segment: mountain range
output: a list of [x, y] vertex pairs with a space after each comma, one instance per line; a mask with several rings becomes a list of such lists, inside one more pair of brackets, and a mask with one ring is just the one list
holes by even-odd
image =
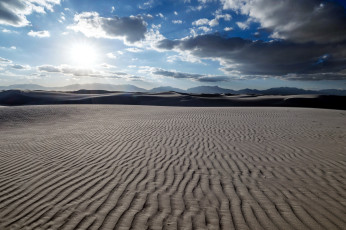
[[132, 85], [128, 84], [124, 85], [118, 85], [95, 83], [90, 84], [77, 84], [69, 85], [62, 87], [47, 87], [35, 84], [20, 84], [5, 86], [0, 86], [0, 90], [20, 89], [21, 90], [36, 90], [59, 91], [64, 91], [91, 90], [104, 90], [111, 91], [134, 92], [140, 92], [157, 93], [164, 92], [173, 91], [181, 93], [204, 94], [245, 94], [268, 95], [304, 95], [308, 94], [327, 95], [333, 95], [346, 96], [346, 90], [329, 89], [319, 90], [307, 90], [298, 88], [290, 87], [282, 87], [266, 89], [267, 90], [247, 89], [235, 90], [223, 88], [216, 86], [201, 86], [190, 88], [186, 90], [181, 89], [168, 86], [164, 86], [155, 88], [149, 90]]

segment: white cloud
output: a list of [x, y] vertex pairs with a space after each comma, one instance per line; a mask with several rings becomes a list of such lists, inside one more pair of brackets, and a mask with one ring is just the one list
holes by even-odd
[[212, 29], [208, 27], [204, 26], [200, 26], [202, 27], [198, 27], [198, 29], [204, 31], [206, 33], [211, 31]]
[[0, 30], [4, 33], [18, 33], [16, 31], [5, 29]]
[[211, 21], [210, 19], [209, 26], [214, 27], [218, 25], [219, 25], [219, 21], [216, 19], [212, 19]]
[[115, 10], [115, 7], [113, 5], [111, 8], [111, 12], [112, 14]]
[[163, 51], [161, 50], [156, 48], [156, 43], [161, 40], [166, 38], [160, 33], [159, 29], [161, 28], [161, 25], [154, 25], [154, 23], [145, 35], [145, 39], [142, 40], [132, 44], [133, 45], [139, 48], [146, 49], [155, 50], [161, 52]]
[[9, 64], [7, 63], [12, 63], [12, 61], [4, 58], [0, 57], [0, 64], [4, 63]]
[[178, 15], [178, 12], [176, 11], [173, 12], [175, 13], [173, 14]]
[[192, 23], [192, 25], [196, 26], [200, 26], [207, 25], [211, 27], [214, 27], [219, 25], [219, 20], [222, 19], [226, 21], [230, 21], [232, 17], [228, 14], [216, 14], [215, 18], [210, 20], [206, 18], [202, 18], [197, 20]]
[[106, 38], [113, 39], [122, 39], [126, 43], [132, 43], [137, 42], [145, 38], [145, 34], [147, 31], [147, 23], [139, 16], [135, 16], [125, 17], [121, 18], [117, 17], [108, 18], [100, 17], [97, 12], [82, 12], [84, 13], [74, 15], [74, 19], [75, 23], [66, 28], [79, 32], [83, 33], [86, 37]]
[[50, 37], [50, 35], [49, 31], [34, 31], [32, 30], [29, 32], [28, 33], [29, 36], [42, 38], [46, 37]]
[[206, 18], [201, 18], [203, 19], [199, 19], [193, 22], [192, 25], [199, 26], [205, 25], [209, 24], [209, 20]]
[[215, 0], [198, 0], [199, 3], [205, 4], [210, 2], [217, 1]]
[[172, 20], [172, 23], [175, 24], [182, 24], [184, 22], [181, 20]]
[[159, 14], [155, 15], [161, 18], [164, 18], [164, 15], [162, 13], [157, 13]]
[[136, 53], [142, 52], [144, 50], [140, 49], [134, 47], [129, 48], [125, 49], [129, 52]]
[[236, 22], [237, 26], [242, 30], [245, 30], [249, 28], [249, 24], [246, 22]]
[[226, 27], [225, 26], [224, 31], [232, 31], [234, 29], [231, 27]]
[[107, 57], [111, 59], [116, 59], [117, 57], [112, 53], [110, 52], [106, 54]]
[[230, 21], [232, 18], [230, 14], [216, 14], [216, 17], [214, 18], [218, 19], [216, 20], [223, 19], [226, 21]]
[[27, 16], [34, 12], [41, 13], [46, 13], [45, 9], [53, 12], [53, 7], [60, 4], [60, 0], [4, 0], [0, 0], [0, 24], [2, 24], [17, 27], [21, 27], [29, 25], [31, 23], [27, 20]]
[[154, 18], [151, 14], [147, 14], [142, 16], [145, 18], [148, 19], [153, 19]]
[[0, 47], [0, 49], [7, 50], [16, 50], [16, 46], [13, 46], [9, 47]]
[[61, 14], [61, 15], [59, 20], [57, 20], [61, 23], [62, 23], [66, 20], [65, 15], [62, 11]]
[[145, 2], [141, 5], [138, 6], [138, 8], [143, 9], [148, 9], [152, 7], [154, 3], [154, 0], [150, 0], [146, 2]]

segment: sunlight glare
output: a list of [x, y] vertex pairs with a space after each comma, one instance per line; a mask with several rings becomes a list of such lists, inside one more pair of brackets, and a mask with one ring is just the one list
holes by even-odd
[[75, 44], [71, 45], [70, 50], [70, 54], [71, 62], [76, 65], [83, 66], [88, 66], [92, 65], [97, 64], [98, 58], [98, 53], [96, 47], [92, 46], [91, 44], [85, 43], [77, 43], [79, 44]]

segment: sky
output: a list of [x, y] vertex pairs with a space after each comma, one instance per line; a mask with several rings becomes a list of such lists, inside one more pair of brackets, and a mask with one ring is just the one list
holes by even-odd
[[160, 86], [169, 86], [184, 89], [197, 86], [215, 86], [234, 89], [250, 88], [255, 89], [265, 89], [275, 87], [295, 87], [307, 89], [346, 89], [346, 1], [342, 0], [209, 0], [65, 0], [0, 0], [0, 85], [5, 86], [13, 84], [37, 84], [45, 86], [63, 86], [73, 84], [100, 83], [113, 84], [129, 84], [148, 89]]

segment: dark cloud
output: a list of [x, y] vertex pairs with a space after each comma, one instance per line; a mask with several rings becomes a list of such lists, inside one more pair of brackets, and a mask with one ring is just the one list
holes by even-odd
[[241, 38], [231, 38], [223, 37], [217, 34], [211, 35], [202, 35], [180, 40], [163, 40], [157, 43], [158, 48], [167, 50], [186, 51], [195, 56], [201, 58], [218, 59], [225, 68], [223, 70], [230, 72], [236, 71], [243, 75], [268, 75], [281, 76], [294, 73], [297, 74], [306, 74], [329, 73], [338, 72], [346, 69], [346, 42], [340, 43], [323, 44], [311, 43], [296, 43], [284, 41], [274, 41], [270, 42], [246, 40]]
[[185, 73], [181, 72], [171, 71], [160, 69], [158, 69], [151, 73], [162, 76], [175, 78], [180, 79], [189, 79], [202, 82], [216, 82], [229, 81], [230, 79], [229, 77], [225, 76], [213, 76], [197, 74]]
[[158, 75], [169, 77], [182, 79], [184, 78], [197, 79], [201, 77], [203, 77], [203, 75], [198, 74], [194, 74], [184, 73], [180, 72], [170, 71], [160, 69], [155, 71], [154, 70], [153, 74]]
[[334, 73], [327, 73], [309, 74], [301, 74], [299, 75], [295, 74], [291, 74], [284, 76], [282, 76], [282, 79], [291, 80], [299, 80], [310, 81], [329, 80], [346, 80], [346, 72], [338, 72]]
[[92, 77], [97, 76], [100, 74], [95, 71], [91, 69], [83, 68], [79, 68], [71, 66], [66, 65], [58, 66], [47, 65], [43, 66], [39, 66], [36, 68], [40, 71], [54, 73], [59, 73], [76, 76], [78, 77], [83, 76], [90, 76]]
[[18, 64], [15, 64], [11, 65], [11, 68], [19, 70], [23, 70], [30, 69], [30, 67], [29, 66], [25, 66]]
[[260, 23], [262, 29], [266, 29], [272, 33], [272, 37], [279, 38], [296, 42], [315, 42], [320, 43], [341, 42], [346, 40], [346, 16], [345, 9], [337, 3], [332, 1], [310, 0], [221, 0], [225, 9], [232, 9], [250, 17], [252, 20]]
[[224, 76], [206, 76], [196, 79], [201, 82], [222, 82], [229, 81], [230, 79], [230, 77]]
[[133, 43], [139, 41], [145, 38], [145, 35], [147, 31], [147, 24], [141, 16], [136, 16], [124, 17], [120, 18], [118, 17], [108, 18], [100, 17], [97, 12], [86, 12], [79, 14], [75, 15], [74, 20], [75, 20], [75, 24], [68, 27], [70, 29], [81, 32], [86, 36], [91, 37], [116, 38], [114, 39], [125, 39], [126, 42]]
[[49, 65], [45, 65], [41, 66], [38, 66], [37, 69], [38, 71], [45, 72], [54, 73], [58, 73], [66, 75], [71, 75], [77, 77], [87, 77], [106, 78], [112, 78], [116, 79], [124, 77], [120, 75], [124, 75], [127, 73], [125, 73], [103, 72], [88, 68], [77, 67], [66, 65], [56, 66]]
[[60, 68], [54, 66], [48, 65], [44, 65], [46, 66], [40, 66], [36, 68], [40, 71], [55, 73], [57, 73], [61, 72]]
[[17, 8], [21, 8], [25, 6], [19, 1], [14, 0], [12, 1], [4, 0], [0, 0], [0, 24], [4, 24], [8, 25], [19, 26], [22, 24], [26, 24], [25, 18], [21, 17], [17, 14], [15, 13], [14, 9]]

